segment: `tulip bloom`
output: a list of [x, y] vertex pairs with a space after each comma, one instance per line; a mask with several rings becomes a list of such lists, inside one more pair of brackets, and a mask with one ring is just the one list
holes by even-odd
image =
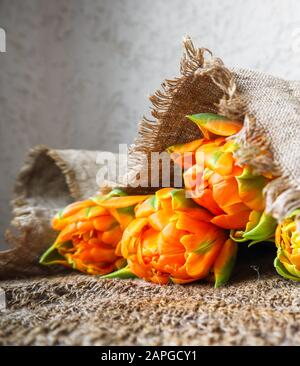
[[275, 267], [278, 273], [286, 279], [290, 279], [296, 281], [300, 281], [300, 231], [296, 221], [297, 216], [300, 214], [300, 210], [296, 210], [293, 214], [286, 218], [282, 223], [277, 226], [275, 237], [275, 241], [277, 248], [277, 257], [274, 262]]
[[123, 230], [134, 219], [134, 205], [148, 197], [146, 196], [120, 196], [124, 194], [119, 191], [112, 191], [109, 195], [96, 197], [71, 204], [57, 214], [52, 221], [52, 228], [60, 232], [55, 242], [43, 255], [39, 262], [46, 265], [53, 264], [60, 264], [93, 275], [103, 275], [121, 268], [126, 264], [126, 260], [115, 252], [117, 245], [122, 238]]
[[274, 220], [268, 217], [268, 223], [272, 222], [269, 230], [260, 230], [261, 235], [247, 236], [248, 229], [253, 229], [254, 217], [261, 216], [264, 210], [263, 188], [271, 179], [270, 175], [254, 175], [249, 167], [241, 167], [236, 164], [234, 153], [238, 147], [234, 140], [226, 140], [226, 138], [238, 132], [242, 128], [242, 123], [238, 121], [231, 121], [224, 117], [211, 114], [200, 114], [187, 117], [199, 126], [204, 138], [184, 144], [171, 146], [167, 150], [171, 155], [172, 159], [183, 167], [184, 171], [183, 175], [185, 187], [189, 192], [193, 200], [199, 205], [208, 209], [213, 215], [211, 222], [219, 227], [232, 230], [232, 239], [259, 241], [268, 239], [274, 232]]
[[191, 199], [185, 196], [186, 192], [182, 189], [164, 188], [135, 207], [135, 218], [124, 231], [122, 240], [118, 247], [117, 253], [127, 259], [130, 270], [137, 276], [151, 282], [165, 284], [171, 281], [178, 284], [182, 284], [205, 278], [212, 272], [215, 277], [215, 286], [217, 287], [225, 283], [229, 279], [234, 263], [237, 251], [237, 244], [227, 237], [226, 232], [211, 223], [212, 215], [209, 211], [200, 207]]

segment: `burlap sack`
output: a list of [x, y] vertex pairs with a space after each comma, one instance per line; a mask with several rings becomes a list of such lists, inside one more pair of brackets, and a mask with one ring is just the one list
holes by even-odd
[[58, 209], [62, 208], [72, 201], [86, 198], [92, 195], [97, 191], [96, 174], [99, 167], [96, 163], [97, 151], [73, 150], [56, 150], [43, 146], [38, 146], [30, 151], [25, 163], [18, 176], [16, 181], [14, 197], [12, 201], [13, 217], [10, 228], [6, 231], [6, 238], [11, 248], [5, 251], [0, 252], [0, 279], [10, 277], [41, 274], [45, 274], [61, 269], [42, 266], [38, 264], [38, 259], [45, 249], [49, 247], [57, 234], [50, 228], [51, 219]]
[[[184, 43], [184, 52], [180, 67], [181, 76], [172, 80], [165, 80], [162, 84], [162, 88], [150, 97], [153, 106], [152, 111], [152, 120], [144, 117], [140, 124], [139, 133], [131, 150], [130, 162], [132, 169], [129, 180], [133, 185], [143, 169], [148, 169], [150, 177], [151, 163], [146, 163], [142, 153], [149, 157], [152, 151], [161, 152], [171, 145], [190, 141], [200, 137], [200, 133], [197, 127], [185, 117], [186, 115], [207, 112], [219, 113], [230, 118], [243, 119], [244, 127], [237, 137], [241, 144], [241, 149], [235, 154], [239, 163], [251, 165], [257, 173], [271, 171], [277, 178], [265, 188], [267, 207], [267, 211], [280, 221], [287, 214], [300, 206], [300, 139], [299, 135], [300, 119], [300, 81], [287, 81], [255, 71], [240, 69], [229, 70], [224, 65], [221, 60], [212, 56], [211, 52], [206, 49], [196, 49], [190, 38], [185, 38]], [[139, 190], [147, 192], [147, 188]]]

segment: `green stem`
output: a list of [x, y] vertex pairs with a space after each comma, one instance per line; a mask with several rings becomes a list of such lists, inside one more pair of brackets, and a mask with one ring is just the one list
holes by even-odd
[[130, 278], [134, 278], [138, 277], [134, 275], [131, 271], [129, 267], [129, 265], [118, 270], [113, 272], [106, 275], [101, 276], [101, 279], [112, 279], [117, 278], [124, 279]]

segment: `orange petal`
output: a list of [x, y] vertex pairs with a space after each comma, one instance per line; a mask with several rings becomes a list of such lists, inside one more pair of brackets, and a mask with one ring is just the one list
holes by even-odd
[[183, 173], [184, 184], [186, 189], [193, 189], [196, 187], [204, 187], [203, 173], [203, 169], [197, 164], [195, 165], [194, 165]]
[[164, 240], [162, 233], [160, 233], [157, 240], [157, 244], [159, 253], [163, 255], [170, 254], [174, 254], [183, 253], [185, 252], [185, 248], [184, 247], [180, 242], [179, 240], [175, 242], [171, 242]]
[[116, 256], [121, 257], [122, 257], [122, 253], [121, 248], [122, 241], [119, 241], [119, 242], [115, 248], [115, 252]]
[[158, 211], [149, 216], [149, 223], [153, 228], [154, 229], [158, 231], [162, 231], [164, 227], [168, 224], [169, 220], [169, 218], [162, 209]]
[[154, 274], [148, 279], [147, 280], [160, 285], [164, 285], [169, 283], [169, 274]]
[[117, 224], [117, 221], [111, 216], [100, 216], [102, 217], [98, 217], [93, 220], [93, 224], [96, 230], [102, 231], [106, 231], [110, 229], [115, 225]]
[[175, 164], [179, 166], [185, 170], [188, 169], [193, 166], [196, 162], [195, 157], [195, 153], [193, 152], [185, 152], [184, 154], [172, 153], [170, 156], [174, 163]]
[[162, 210], [163, 210], [166, 216], [172, 216], [173, 212], [173, 208], [172, 199], [164, 199], [166, 200], [161, 200], [160, 202], [160, 206]]
[[227, 152], [223, 150], [222, 146], [218, 147], [213, 144], [208, 144], [203, 146], [198, 150], [204, 152], [204, 160], [205, 166], [217, 173], [224, 176], [231, 174], [233, 169], [234, 160], [231, 152]]
[[175, 275], [176, 271], [182, 266], [185, 264], [185, 258], [184, 253], [179, 253], [177, 254], [160, 255], [158, 260], [155, 265], [156, 269], [169, 272], [171, 275]]
[[217, 173], [213, 172], [213, 173], [209, 175], [208, 181], [210, 186], [212, 186], [219, 183], [219, 182], [223, 181], [224, 177]]
[[173, 222], [171, 222], [167, 225], [166, 225], [162, 231], [162, 235], [164, 240], [172, 244], [173, 243], [178, 243], [180, 240], [181, 236], [185, 234], [187, 232], [180, 230], [179, 231], [176, 227], [176, 224]]
[[135, 261], [129, 260], [128, 259], [128, 264], [132, 273], [133, 273], [138, 277], [146, 280], [151, 278], [152, 274], [152, 273], [149, 267], [142, 265]]
[[243, 211], [235, 215], [227, 215], [225, 214], [214, 217], [211, 221], [214, 224], [222, 228], [227, 229], [231, 229], [238, 230], [245, 229], [247, 223], [249, 218], [250, 212], [251, 211]]
[[109, 215], [109, 214], [108, 210], [100, 206], [96, 205], [94, 206], [89, 208], [86, 213], [89, 220], [90, 219], [98, 216]]
[[76, 223], [72, 223], [72, 224], [67, 225], [59, 234], [55, 241], [55, 244], [57, 244], [68, 241], [72, 239], [72, 236], [75, 232], [76, 234], [77, 228]]
[[69, 223], [68, 218], [61, 218], [57, 215], [52, 219], [51, 223], [51, 227], [55, 230], [60, 231], [64, 229]]
[[102, 201], [99, 201], [99, 205], [106, 208], [123, 208], [136, 205], [137, 204], [145, 200], [151, 196], [148, 195], [141, 195], [137, 196], [131, 196], [113, 197], [106, 199]]
[[94, 226], [92, 221], [80, 221], [76, 223], [77, 230], [79, 233], [83, 233], [88, 232], [94, 229]]
[[[134, 238], [129, 235], [126, 234], [126, 229], [123, 234], [122, 239], [120, 245], [120, 249], [117, 250], [120, 251], [122, 256], [126, 259], [128, 259], [133, 256], [136, 256], [136, 250], [137, 244], [139, 239], [135, 237]], [[116, 249], [117, 247], [120, 244], [117, 244]]]
[[242, 201], [251, 209], [257, 211], [263, 211], [265, 206], [265, 202], [263, 194], [263, 189], [266, 184], [266, 181], [264, 177], [260, 176], [256, 178], [258, 179], [251, 179], [247, 181], [247, 183], [242, 185], [243, 179], [239, 180], [239, 194], [241, 198]]
[[180, 240], [182, 244], [185, 248], [187, 252], [194, 252], [197, 254], [204, 254], [212, 249], [216, 242], [221, 240], [222, 242], [225, 238], [225, 234], [222, 230], [215, 227], [214, 225], [210, 224], [206, 231], [201, 234], [196, 234], [184, 235]]
[[[215, 164], [215, 160], [216, 156], [212, 157], [212, 160], [207, 159], [207, 163], [208, 167], [221, 175], [225, 176], [230, 174], [232, 173], [234, 160], [233, 159], [232, 153], [227, 152], [223, 153], [217, 158], [216, 163]], [[213, 159], [213, 164], [212, 162]]]
[[231, 120], [223, 116], [211, 113], [202, 113], [198, 114], [192, 115], [187, 116], [190, 120], [197, 124], [200, 129], [205, 137], [209, 139], [214, 137], [214, 135], [225, 136], [225, 137], [230, 136], [239, 132], [242, 127], [242, 122], [234, 120]]
[[222, 247], [222, 241], [218, 240], [211, 249], [211, 250], [203, 254], [189, 253], [187, 257], [186, 264], [186, 270], [188, 275], [195, 278], [200, 279], [206, 277], [212, 267], [214, 262], [218, 255]]
[[159, 190], [155, 193], [156, 198], [160, 201], [161, 200], [163, 200], [171, 198], [171, 192], [174, 191], [174, 188], [163, 188]]
[[158, 251], [158, 242], [159, 232], [151, 228], [144, 231], [141, 238], [142, 250], [142, 255], [145, 256], [151, 256], [155, 255]]
[[219, 215], [223, 213], [223, 212], [219, 206], [218, 206], [213, 197], [213, 194], [211, 189], [207, 188], [208, 189], [204, 189], [200, 196], [194, 197], [191, 198], [195, 201], [195, 202], [201, 206], [206, 208], [215, 215]]
[[103, 233], [101, 238], [103, 242], [103, 243], [108, 244], [115, 246], [116, 246], [121, 239], [122, 237], [123, 232], [119, 225], [117, 226], [116, 226], [112, 229]]
[[141, 232], [144, 227], [148, 224], [148, 219], [144, 218], [138, 218], [134, 220], [133, 220], [125, 230], [127, 234], [133, 237], [137, 237]]
[[233, 205], [241, 202], [241, 199], [239, 195], [238, 189], [238, 185], [236, 179], [232, 176], [224, 178], [225, 179], [221, 180], [216, 184], [214, 184], [212, 188], [213, 192], [213, 197], [215, 201], [218, 205], [220, 207], [224, 210], [224, 207]]
[[88, 219], [88, 213], [90, 209], [90, 207], [86, 208], [84, 208], [77, 211], [70, 215], [69, 216], [60, 218], [57, 214], [52, 221], [52, 225], [53, 229], [58, 230], [62, 230], [67, 225], [78, 222], [79, 221], [87, 221]]
[[248, 206], [247, 206], [243, 203], [238, 203], [230, 206], [224, 207], [223, 208], [224, 212], [229, 215], [235, 215], [243, 211], [250, 211]]
[[[191, 208], [187, 209], [184, 213], [188, 216], [194, 219], [206, 222], [210, 222], [213, 217], [213, 215], [206, 209], [202, 208], [198, 207], [200, 208]], [[178, 211], [175, 211], [175, 213], [178, 213]]]
[[203, 234], [213, 226], [210, 223], [202, 222], [189, 216], [184, 213], [179, 213], [178, 215], [178, 219], [176, 223], [176, 228], [180, 230], [185, 230], [185, 231], [197, 234]]
[[65, 218], [72, 215], [78, 211], [84, 208], [87, 208], [95, 205], [95, 203], [91, 200], [83, 200], [85, 201], [81, 201], [75, 202], [69, 205], [65, 208], [63, 210], [61, 214], [61, 216]]
[[238, 121], [228, 120], [224, 121], [220, 120], [210, 120], [205, 126], [205, 128], [214, 134], [227, 137], [235, 134], [239, 132], [243, 126], [242, 122]]
[[123, 230], [127, 227], [134, 218], [134, 211], [132, 207], [132, 206], [127, 208], [109, 209], [109, 212], [115, 219], [120, 225]]
[[90, 249], [90, 254], [94, 262], [110, 262], [108, 263], [114, 262], [117, 258], [114, 252], [114, 249], [112, 248], [94, 247]]
[[232, 173], [232, 175], [237, 176], [241, 175], [243, 172], [244, 168], [240, 167], [241, 166], [234, 165]]
[[171, 279], [173, 283], [178, 284], [185, 284], [190, 283], [196, 281], [196, 280], [197, 279], [193, 278], [184, 279], [173, 277]]
[[204, 140], [202, 139], [198, 139], [187, 143], [174, 145], [167, 148], [167, 152], [172, 153], [179, 153], [192, 152], [196, 150], [196, 149], [200, 147]]
[[300, 267], [300, 254], [291, 254], [290, 259], [292, 263], [292, 264], [296, 266], [299, 271]]
[[156, 211], [157, 203], [156, 195], [155, 197], [154, 195], [150, 197], [143, 202], [139, 204], [135, 207], [135, 216], [138, 218], [147, 217]]

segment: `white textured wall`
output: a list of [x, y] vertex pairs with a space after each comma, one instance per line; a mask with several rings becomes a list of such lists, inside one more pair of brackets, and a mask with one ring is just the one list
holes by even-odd
[[181, 39], [186, 34], [190, 34], [199, 45], [209, 47], [228, 64], [258, 69], [288, 78], [299, 79], [300, 53], [300, 2], [296, 0], [87, 0], [0, 0], [0, 26], [7, 31], [7, 52], [0, 54], [0, 148], [1, 181], [0, 192], [0, 229], [4, 228], [9, 219], [8, 203], [13, 181], [27, 149], [34, 145], [43, 143], [60, 148], [79, 148], [116, 150], [118, 143], [131, 142], [135, 134], [137, 121], [150, 108], [146, 96], [157, 88], [163, 78], [175, 76], [178, 72], [178, 65], [181, 54]]

